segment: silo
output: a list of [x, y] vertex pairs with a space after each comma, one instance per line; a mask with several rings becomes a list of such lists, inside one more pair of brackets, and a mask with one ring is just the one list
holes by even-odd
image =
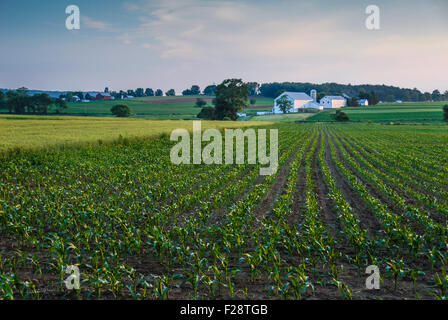
[[314, 102], [317, 102], [317, 91], [313, 89], [312, 91], [311, 89], [310, 95]]

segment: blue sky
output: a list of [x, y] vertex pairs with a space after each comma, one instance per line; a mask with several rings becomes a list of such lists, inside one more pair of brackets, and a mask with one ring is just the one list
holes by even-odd
[[[448, 18], [448, 0], [442, 0], [344, 0], [278, 0], [274, 1], [230, 0], [138, 0], [132, 1], [104, 0], [38, 1], [17, 0], [0, 2], [0, 88], [27, 87], [31, 89], [58, 90], [101, 90], [106, 86], [114, 90], [144, 87], [181, 90], [194, 84], [203, 86], [231, 77], [260, 82], [285, 81], [389, 84], [429, 91], [436, 89], [448, 91]], [[372, 3], [381, 9], [381, 30], [372, 31], [365, 29], [365, 8]], [[81, 13], [81, 30], [68, 31], [65, 27], [65, 7], [73, 4], [79, 6]]]

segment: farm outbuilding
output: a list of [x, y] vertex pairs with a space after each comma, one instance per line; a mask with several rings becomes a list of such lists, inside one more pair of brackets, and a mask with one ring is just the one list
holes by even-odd
[[326, 96], [320, 100], [320, 103], [323, 105], [324, 109], [336, 109], [341, 108], [346, 106], [346, 100], [344, 97], [340, 96]]

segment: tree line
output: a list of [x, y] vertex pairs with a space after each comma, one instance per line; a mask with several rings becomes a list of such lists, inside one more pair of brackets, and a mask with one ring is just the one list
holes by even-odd
[[357, 96], [362, 99], [365, 98], [369, 99], [368, 95], [375, 91], [378, 101], [393, 102], [397, 100], [401, 100], [405, 102], [410, 101], [443, 101], [448, 100], [448, 89], [443, 94], [440, 90], [435, 90], [431, 93], [427, 92], [422, 92], [415, 88], [413, 89], [408, 89], [384, 85], [358, 85], [330, 83], [319, 84], [287, 82], [281, 83], [267, 83], [259, 85], [259, 94], [265, 97], [276, 98], [281, 91], [304, 92], [309, 92], [313, 89], [318, 90], [319, 96], [332, 95], [338, 95], [345, 94], [351, 97]]
[[23, 88], [15, 90], [11, 90], [6, 92], [0, 91], [0, 109], [6, 110], [10, 113], [19, 114], [33, 113], [34, 114], [46, 114], [50, 111], [54, 111], [56, 113], [60, 113], [62, 110], [67, 108], [67, 102], [60, 98], [51, 98], [48, 94], [44, 93], [36, 94], [32, 96], [28, 94], [26, 89]]

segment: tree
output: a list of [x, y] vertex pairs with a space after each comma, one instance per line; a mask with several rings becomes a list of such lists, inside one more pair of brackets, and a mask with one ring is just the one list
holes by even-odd
[[107, 93], [109, 93], [109, 88], [107, 87], [106, 86], [104, 92]]
[[66, 101], [69, 102], [74, 102], [75, 100], [74, 96], [72, 92], [67, 92], [66, 97]]
[[444, 117], [444, 121], [448, 122], [448, 104], [446, 105], [444, 105], [443, 109]]
[[142, 88], [137, 88], [135, 92], [135, 96], [138, 97], [143, 97], [144, 95], [144, 89]]
[[379, 100], [378, 96], [375, 91], [372, 91], [370, 94], [368, 99], [369, 105], [377, 105], [379, 101]]
[[207, 103], [206, 101], [200, 98], [197, 98], [195, 105], [195, 107], [201, 108], [205, 106]]
[[[47, 114], [49, 106], [53, 104], [53, 101], [49, 95], [45, 93], [41, 93], [43, 94], [37, 94], [32, 97], [32, 101], [31, 102], [36, 108], [39, 113], [43, 114]], [[73, 95], [72, 98], [73, 100]]]
[[284, 114], [288, 113], [291, 108], [293, 107], [293, 104], [291, 100], [285, 95], [279, 99], [277, 100], [277, 104], [279, 108]]
[[59, 98], [55, 100], [54, 103], [56, 107], [56, 108], [55, 112], [60, 114], [63, 109], [67, 109], [67, 105], [66, 101], [63, 100]]
[[334, 119], [339, 122], [345, 122], [349, 121], [349, 118], [346, 113], [345, 113], [341, 110], [337, 110], [335, 116], [334, 114]]
[[238, 111], [247, 106], [248, 97], [249, 93], [248, 85], [240, 79], [227, 79], [217, 86], [216, 95], [216, 109], [215, 111], [217, 120], [221, 120], [225, 117], [235, 120], [238, 118], [237, 113]]
[[0, 90], [0, 109], [5, 109], [6, 107], [6, 96], [3, 91]]
[[167, 96], [175, 96], [175, 90], [173, 89], [168, 90], [165, 94]]
[[157, 89], [155, 93], [155, 96], [163, 96], [163, 91], [161, 89]]
[[258, 95], [259, 91], [260, 84], [256, 82], [249, 82], [248, 85], [249, 90], [249, 94], [250, 96], [254, 96]]
[[207, 86], [203, 91], [203, 94], [206, 95], [215, 95], [216, 90], [217, 86], [215, 85], [211, 85]]
[[441, 99], [441, 94], [439, 90], [434, 90], [432, 93], [432, 97], [434, 101], [440, 101]]
[[425, 91], [424, 96], [425, 101], [430, 101], [432, 100], [432, 96], [431, 93], [427, 92], [426, 93]]
[[274, 97], [275, 98], [276, 98], [282, 94], [283, 93], [287, 91], [284, 89], [280, 89], [282, 90], [278, 90]]
[[215, 118], [215, 108], [213, 107], [203, 107], [199, 113], [198, 112], [197, 118], [209, 120], [214, 120]]
[[251, 105], [255, 105], [256, 103], [256, 99], [250, 99], [250, 101], [249, 101]]
[[129, 117], [131, 112], [129, 106], [123, 104], [121, 105], [116, 105], [113, 107], [111, 109], [112, 114], [113, 114], [118, 117]]
[[145, 93], [146, 96], [154, 96], [154, 92], [153, 89], [149, 88], [146, 88]]
[[192, 89], [187, 89], [182, 92], [182, 95], [186, 96], [191, 95], [200, 95], [201, 91], [200, 92], [200, 87], [196, 85], [194, 85], [190, 88]]
[[136, 96], [136, 93], [132, 90], [127, 90], [127, 95], [130, 96]]
[[353, 97], [347, 100], [347, 106], [354, 107], [360, 106], [359, 105], [359, 103], [357, 98], [355, 97]]

